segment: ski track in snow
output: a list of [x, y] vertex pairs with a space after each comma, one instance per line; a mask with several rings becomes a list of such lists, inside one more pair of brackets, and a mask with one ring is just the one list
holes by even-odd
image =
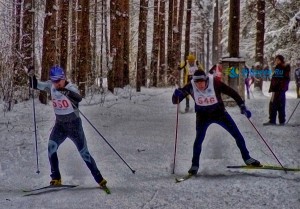
[[[230, 170], [225, 166], [243, 164], [239, 151], [233, 138], [223, 129], [217, 125], [210, 125], [203, 145], [198, 176], [181, 183], [175, 184], [175, 177], [185, 175], [191, 164], [192, 148], [195, 136], [195, 115], [192, 110], [185, 114], [179, 114], [178, 136], [175, 175], [171, 174], [173, 162], [176, 118], [176, 105], [171, 104], [171, 98], [174, 88], [155, 88], [149, 89], [143, 88], [141, 93], [118, 90], [118, 95], [108, 94], [103, 105], [89, 105], [83, 101], [80, 109], [100, 132], [137, 173], [133, 174], [111, 149], [82, 117], [85, 132], [89, 149], [103, 175], [108, 181], [112, 194], [108, 195], [98, 188], [72, 141], [67, 139], [59, 148], [58, 154], [63, 182], [67, 184], [79, 184], [76, 188], [25, 197], [21, 189], [30, 189], [48, 185], [50, 180], [47, 153], [48, 138], [54, 122], [54, 116], [50, 105], [43, 105], [36, 101], [36, 110], [39, 163], [40, 174], [36, 174], [37, 169], [36, 164], [34, 130], [32, 120], [32, 100], [14, 106], [14, 111], [5, 114], [0, 120], [1, 145], [0, 150], [1, 161], [0, 166], [0, 208], [43, 209], [112, 208], [167, 208], [184, 209], [188, 208], [223, 209], [237, 208], [262, 209], [277, 208], [300, 209], [300, 172], [290, 172], [263, 170]], [[252, 112], [251, 120], [273, 150], [285, 167], [300, 167], [300, 137], [299, 125], [300, 108], [298, 108], [289, 122], [291, 126], [272, 126], [264, 127], [262, 123], [268, 121], [268, 107], [270, 96], [266, 91], [269, 83], [264, 82], [264, 94], [260, 94], [252, 89], [255, 99], [246, 100], [246, 105]], [[251, 156], [266, 164], [278, 164], [249, 122], [240, 112], [238, 107], [226, 108], [237, 124], [246, 141]], [[291, 81], [290, 89], [287, 93], [287, 119], [297, 104], [294, 85]], [[180, 105], [180, 112], [185, 109], [185, 100]], [[95, 101], [101, 100], [94, 96]]]

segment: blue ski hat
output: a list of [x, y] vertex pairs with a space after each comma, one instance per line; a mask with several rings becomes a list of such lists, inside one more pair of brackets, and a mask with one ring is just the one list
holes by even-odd
[[53, 82], [61, 80], [66, 78], [65, 75], [64, 71], [61, 67], [57, 66], [53, 66], [52, 68], [51, 66], [50, 73], [50, 78], [52, 82], [53, 80]]

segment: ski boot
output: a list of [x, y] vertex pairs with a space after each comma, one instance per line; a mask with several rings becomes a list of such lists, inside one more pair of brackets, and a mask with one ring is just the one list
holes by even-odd
[[189, 169], [188, 173], [191, 175], [196, 175], [198, 171], [199, 167], [197, 166], [193, 166]]
[[50, 181], [50, 185], [54, 186], [58, 186], [62, 185], [61, 180], [62, 179], [53, 179]]
[[245, 160], [245, 164], [248, 166], [261, 167], [262, 166], [260, 162], [259, 161], [254, 159], [250, 157], [249, 159]]

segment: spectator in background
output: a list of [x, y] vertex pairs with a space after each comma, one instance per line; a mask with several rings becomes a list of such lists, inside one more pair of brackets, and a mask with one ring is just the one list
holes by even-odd
[[288, 89], [288, 87], [290, 79], [290, 65], [285, 63], [284, 57], [281, 55], [277, 55], [275, 58], [275, 69], [271, 79], [271, 82], [269, 92], [272, 93], [271, 99], [269, 105], [269, 121], [263, 124], [264, 125], [276, 125], [276, 121], [277, 113], [278, 112], [280, 126], [285, 124], [285, 111], [286, 97], [285, 93]]
[[300, 59], [299, 59], [297, 64], [297, 68], [295, 70], [295, 78], [296, 88], [297, 94], [297, 98], [300, 98]]
[[[203, 70], [203, 68], [198, 62], [193, 54], [189, 54], [186, 59], [182, 62], [181, 63], [179, 67], [179, 70], [184, 70], [183, 73], [183, 85], [187, 85], [191, 80], [193, 76], [195, 71], [198, 70]], [[189, 110], [189, 96], [187, 96], [186, 99], [186, 105], [185, 112], [188, 112]]]
[[254, 81], [254, 80], [253, 76], [252, 76], [250, 71], [248, 67], [245, 64], [243, 71], [243, 73], [245, 77], [245, 83], [247, 95], [247, 98], [250, 99], [250, 88]]
[[220, 61], [219, 63], [214, 65], [209, 71], [209, 74], [212, 74], [217, 80], [222, 81], [222, 69], [223, 71], [222, 66]]

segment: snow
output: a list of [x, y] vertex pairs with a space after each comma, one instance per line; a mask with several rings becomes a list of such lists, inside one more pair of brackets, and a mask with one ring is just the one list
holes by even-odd
[[[89, 105], [83, 100], [80, 110], [92, 123], [136, 173], [134, 174], [92, 128], [82, 116], [82, 118], [89, 149], [103, 175], [108, 181], [112, 194], [108, 196], [98, 188], [91, 175], [72, 142], [67, 139], [60, 147], [58, 153], [63, 184], [79, 184], [77, 188], [24, 197], [23, 189], [30, 189], [48, 185], [50, 180], [50, 170], [47, 155], [47, 142], [55, 118], [50, 105], [42, 105], [36, 100], [36, 112], [39, 165], [40, 174], [37, 174], [33, 120], [32, 100], [14, 105], [14, 111], [3, 114], [0, 120], [1, 143], [0, 154], [1, 158], [0, 167], [0, 208], [44, 209], [57, 208], [63, 209], [92, 208], [196, 208], [221, 209], [238, 208], [279, 208], [300, 209], [300, 172], [289, 172], [265, 170], [228, 170], [226, 165], [243, 165], [243, 161], [232, 137], [221, 127], [213, 125], [209, 128], [203, 145], [198, 176], [179, 184], [175, 184], [175, 177], [185, 175], [191, 164], [192, 148], [195, 135], [195, 115], [192, 111], [186, 114], [179, 114], [178, 135], [175, 176], [171, 173], [173, 160], [176, 122], [176, 105], [171, 104], [171, 98], [174, 88], [143, 88], [141, 93], [130, 89], [119, 90], [117, 95], [107, 94], [104, 104], [97, 103], [97, 97], [93, 97], [94, 105]], [[284, 166], [291, 167], [300, 167], [300, 154], [299, 125], [300, 107], [296, 110], [288, 125], [263, 127], [262, 123], [268, 121], [268, 107], [270, 96], [266, 91], [270, 83], [264, 82], [263, 95], [252, 89], [254, 97], [246, 101], [247, 106], [252, 112], [251, 120]], [[226, 108], [237, 124], [245, 138], [251, 156], [266, 164], [279, 164], [249, 122], [240, 112], [238, 107]], [[287, 96], [287, 119], [291, 114], [299, 101], [296, 97], [295, 85], [292, 81]], [[184, 101], [180, 106], [180, 111], [184, 110]]]

